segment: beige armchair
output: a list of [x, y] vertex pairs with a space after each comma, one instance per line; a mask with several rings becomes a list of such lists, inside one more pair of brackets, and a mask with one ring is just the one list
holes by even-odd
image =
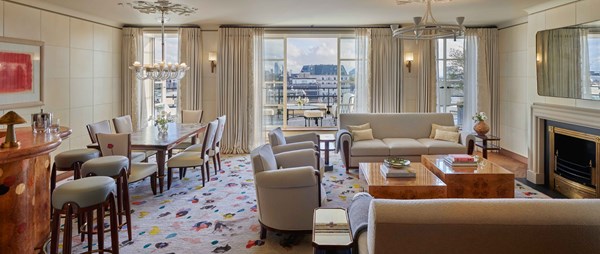
[[271, 144], [273, 152], [276, 154], [281, 152], [292, 151], [302, 149], [312, 149], [319, 152], [319, 137], [316, 133], [312, 132], [289, 136], [284, 136], [282, 129], [278, 127], [268, 132], [269, 143]]
[[315, 169], [318, 159], [312, 149], [307, 149], [280, 153], [275, 155], [270, 145], [266, 144], [255, 149], [251, 152], [259, 214], [259, 222], [261, 226], [260, 239], [266, 239], [266, 230], [283, 231], [296, 231], [311, 232], [314, 209], [320, 207], [323, 199], [321, 195], [325, 193], [322, 189], [319, 171]]

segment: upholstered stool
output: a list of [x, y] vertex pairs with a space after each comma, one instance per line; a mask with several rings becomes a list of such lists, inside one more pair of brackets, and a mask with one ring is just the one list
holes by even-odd
[[56, 185], [56, 181], [57, 171], [74, 171], [74, 179], [78, 179], [81, 178], [80, 173], [80, 168], [83, 163], [89, 160], [94, 158], [98, 158], [100, 154], [99, 150], [95, 149], [74, 149], [57, 154], [54, 158], [54, 163], [52, 167], [50, 185], [51, 183], [51, 192], [55, 189]]
[[318, 120], [321, 120], [321, 126], [322, 124], [322, 120], [324, 116], [324, 112], [320, 110], [305, 110], [304, 113], [305, 123], [305, 127], [307, 126], [307, 122], [308, 122], [308, 126], [310, 126], [310, 120], [314, 119], [317, 126], [319, 126]]
[[[126, 225], [127, 227], [128, 238], [131, 242], [132, 238], [131, 211], [129, 194], [128, 189], [128, 175], [127, 170], [129, 166], [129, 161], [127, 157], [123, 156], [106, 156], [89, 160], [82, 165], [81, 172], [82, 177], [95, 176], [106, 176], [114, 178], [116, 180], [117, 204], [119, 229]], [[122, 216], [125, 215], [125, 222], [123, 222]]]
[[[58, 253], [58, 244], [60, 236], [60, 220], [61, 214], [65, 214], [65, 220], [63, 242], [63, 253], [71, 253], [72, 243], [72, 222], [73, 216], [83, 215], [87, 218], [88, 228], [93, 230], [93, 211], [96, 210], [97, 223], [98, 249], [114, 253], [119, 253], [118, 227], [117, 222], [117, 214], [114, 193], [116, 186], [114, 179], [110, 177], [102, 176], [96, 176], [76, 180], [63, 184], [57, 187], [52, 194], [52, 198], [53, 218], [51, 228], [52, 232], [51, 239], [51, 254]], [[109, 210], [111, 239], [112, 245], [111, 250], [104, 249], [104, 211], [106, 205]], [[91, 251], [92, 245], [92, 230], [88, 230], [88, 251]]]

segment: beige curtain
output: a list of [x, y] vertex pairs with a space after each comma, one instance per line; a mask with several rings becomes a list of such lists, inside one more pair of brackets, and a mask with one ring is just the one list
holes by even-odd
[[371, 29], [365, 28], [355, 28], [356, 42], [356, 55], [357, 59], [356, 64], [356, 79], [355, 87], [356, 85], [355, 96], [355, 107], [353, 112], [362, 113], [370, 112], [371, 89], [370, 64], [370, 37]]
[[402, 71], [403, 66], [402, 61], [402, 40], [392, 38], [391, 28], [373, 28], [371, 31], [370, 43], [371, 47], [371, 107], [371, 112], [376, 113], [393, 113], [402, 112]]
[[198, 110], [202, 109], [202, 64], [203, 60], [201, 28], [179, 28], [179, 54], [180, 62], [185, 63], [190, 67], [185, 76], [179, 83], [179, 93], [178, 108], [182, 110]]
[[224, 132], [221, 147], [223, 153], [232, 154], [249, 153], [253, 144], [255, 125], [255, 121], [263, 121], [260, 119], [256, 119], [254, 101], [255, 88], [257, 89], [263, 84], [254, 84], [255, 80], [253, 71], [255, 66], [254, 60], [255, 46], [254, 36], [265, 32], [260, 28], [219, 28], [218, 62], [217, 72], [218, 76], [217, 85], [219, 101], [217, 110], [220, 115], [227, 115], [228, 119]]
[[127, 67], [132, 65], [133, 62], [137, 61], [142, 62], [142, 47], [143, 33], [141, 28], [123, 27], [121, 66], [123, 66], [122, 71], [121, 99], [122, 103], [121, 114], [126, 115], [131, 115], [132, 123], [135, 130], [139, 129], [141, 120], [140, 119], [141, 105], [140, 105], [141, 81], [137, 79], [134, 72]]
[[[476, 112], [484, 112], [489, 116], [487, 121], [490, 126], [492, 136], [499, 133], [499, 98], [498, 75], [498, 32], [497, 28], [475, 28], [466, 30], [466, 36], [467, 38], [465, 48], [469, 50], [473, 49], [471, 43], [476, 43], [476, 53], [469, 52], [470, 55], [476, 54], [476, 57], [472, 57], [466, 56], [465, 73], [476, 71], [476, 79], [466, 79], [466, 86], [476, 87]], [[468, 62], [475, 60], [475, 64]]]
[[436, 63], [435, 40], [421, 40], [417, 41], [418, 55], [416, 58], [415, 65], [418, 73], [417, 82], [418, 89], [417, 108], [418, 112], [436, 112]]

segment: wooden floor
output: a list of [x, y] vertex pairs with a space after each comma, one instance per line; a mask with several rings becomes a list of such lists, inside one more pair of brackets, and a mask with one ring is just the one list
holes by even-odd
[[[527, 172], [527, 164], [518, 161], [512, 158], [506, 156], [499, 153], [493, 152], [488, 152], [488, 160], [489, 160], [514, 173], [516, 178], [526, 178]], [[478, 156], [482, 156], [481, 152], [477, 152]]]

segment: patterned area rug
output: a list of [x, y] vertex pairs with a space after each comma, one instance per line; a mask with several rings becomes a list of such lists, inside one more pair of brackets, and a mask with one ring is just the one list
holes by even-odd
[[[215, 175], [213, 167], [210, 181], [202, 188], [199, 170], [188, 170], [188, 177], [180, 181], [176, 176], [171, 190], [153, 197], [148, 181], [130, 186], [133, 227], [133, 241], [127, 241], [125, 231], [120, 231], [121, 253], [312, 253], [311, 235], [282, 234], [269, 232], [265, 241], [259, 239], [259, 224], [257, 218], [257, 208], [251, 163], [248, 155], [238, 155], [236, 156], [224, 156], [222, 171]], [[334, 154], [331, 159], [335, 170], [325, 173], [324, 182], [328, 200], [324, 207], [347, 207], [354, 194], [363, 190], [366, 183], [352, 175], [347, 175], [338, 155]], [[515, 181], [515, 194], [517, 198], [550, 198], [545, 195]], [[79, 254], [87, 249], [87, 243], [80, 243], [80, 238], [73, 237], [74, 251]], [[108, 234], [105, 245], [110, 245]]]

